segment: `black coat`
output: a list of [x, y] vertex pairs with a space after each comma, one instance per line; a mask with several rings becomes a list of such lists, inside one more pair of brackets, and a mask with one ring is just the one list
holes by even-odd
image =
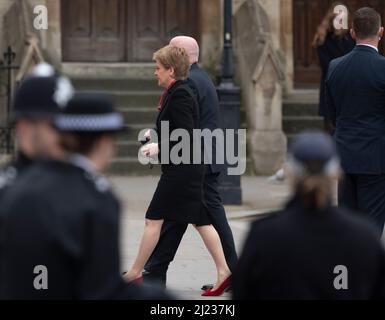
[[336, 127], [334, 135], [344, 171], [349, 174], [385, 174], [385, 58], [374, 49], [367, 46], [357, 45], [353, 51], [343, 57], [333, 60], [330, 65], [326, 82], [326, 95], [328, 111], [330, 118]]
[[[38, 163], [25, 172], [7, 192], [1, 200], [0, 215], [0, 290], [2, 299], [106, 299], [141, 298], [141, 291], [125, 284], [120, 274], [120, 265], [118, 241], [118, 233], [119, 204], [110, 190], [107, 182], [103, 177], [94, 175], [76, 166], [60, 162], [51, 161]], [[48, 289], [36, 290], [33, 284], [38, 274], [33, 272], [36, 266], [45, 266], [48, 272]]]
[[[199, 107], [200, 118], [199, 121], [199, 125], [201, 129], [208, 129], [212, 131], [216, 129], [220, 128], [219, 109], [219, 102], [216, 89], [213, 83], [207, 74], [199, 67], [197, 63], [191, 65], [188, 82], [196, 96]], [[205, 153], [210, 154], [211, 152], [212, 163], [206, 167], [213, 173], [217, 173], [222, 171], [224, 167], [223, 164], [216, 164], [216, 150], [217, 144], [216, 139], [212, 139], [212, 150], [205, 150]], [[220, 144], [217, 148], [224, 148]]]
[[348, 53], [353, 49], [355, 45], [355, 41], [351, 37], [349, 33], [345, 35], [340, 37], [335, 35], [334, 32], [328, 32], [328, 33], [323, 44], [317, 47], [317, 52], [321, 68], [320, 100], [319, 101], [319, 115], [325, 117], [327, 114], [325, 99], [325, 80], [330, 62], [334, 59], [342, 56]]
[[[161, 219], [201, 225], [210, 224], [209, 221], [203, 199], [203, 183], [205, 168], [200, 159], [200, 164], [192, 164], [194, 150], [193, 141], [193, 129], [199, 129], [199, 108], [194, 95], [186, 81], [177, 81], [168, 92], [166, 96], [161, 110], [158, 115], [156, 123], [156, 128], [158, 135], [160, 152], [159, 157], [161, 161], [162, 174], [154, 195], [146, 214], [146, 218], [151, 219]], [[189, 144], [190, 156], [186, 163], [174, 164], [170, 159], [170, 154], [172, 150], [178, 143], [178, 141], [170, 141], [170, 136], [163, 136], [161, 130], [161, 121], [168, 121], [170, 135], [174, 129], [183, 129], [187, 131], [189, 135]], [[169, 150], [163, 149], [168, 142]], [[164, 162], [165, 158], [169, 163]]]
[[32, 165], [33, 161], [21, 152], [20, 151], [17, 155], [15, 160], [10, 162], [0, 169], [0, 197], [5, 191], [8, 187], [12, 185], [21, 174], [28, 168]]
[[[305, 209], [299, 200], [293, 199], [285, 209], [266, 218], [253, 223], [245, 244], [238, 266], [233, 278], [233, 290], [235, 299], [369, 299], [380, 298], [385, 299], [385, 252], [372, 226], [365, 220], [349, 212], [330, 207], [322, 211], [310, 211]], [[335, 278], [341, 275], [341, 271], [335, 271], [335, 267], [342, 265], [347, 268], [347, 281], [348, 289], [335, 290], [334, 284]]]

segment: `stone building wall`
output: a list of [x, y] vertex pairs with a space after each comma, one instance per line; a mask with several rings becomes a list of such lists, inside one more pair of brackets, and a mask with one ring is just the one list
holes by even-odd
[[[273, 42], [273, 46], [281, 60], [285, 70], [285, 78], [283, 84], [284, 95], [290, 93], [293, 89], [294, 73], [293, 50], [293, 37], [292, 4], [292, 0], [258, 0], [267, 14], [269, 19], [269, 26]], [[235, 13], [238, 9], [246, 0], [233, 0], [233, 13]]]
[[[21, 54], [23, 47], [23, 39], [25, 35], [24, 22], [22, 15], [20, 15], [21, 3], [19, 0], [5, 0], [0, 2], [0, 59], [3, 67], [5, 63], [3, 55], [9, 45], [16, 55], [12, 65], [19, 65], [21, 60]], [[7, 98], [7, 94], [8, 72], [1, 68], [0, 73], [0, 122], [1, 126], [4, 126], [6, 122]], [[11, 75], [12, 79], [16, 71], [12, 71]]]
[[292, 0], [260, 0], [261, 5], [268, 14], [274, 48], [280, 57], [285, 69], [284, 92], [289, 94], [293, 88], [293, 76], [294, 72], [293, 59], [293, 46], [292, 15]]
[[[201, 59], [204, 66], [210, 73], [214, 73], [218, 66], [218, 62], [220, 58], [221, 51], [222, 19], [222, 0], [199, 0], [199, 28], [201, 36], [201, 45], [202, 49], [201, 54]], [[28, 0], [31, 6], [42, 4], [46, 5], [48, 9], [48, 30], [42, 30], [38, 31], [41, 47], [47, 55], [47, 59], [56, 66], [59, 67], [62, 61], [61, 34], [61, 19], [60, 0]]]

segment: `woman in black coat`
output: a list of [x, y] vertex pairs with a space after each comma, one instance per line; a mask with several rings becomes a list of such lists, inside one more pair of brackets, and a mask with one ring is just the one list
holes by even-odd
[[[202, 160], [192, 162], [194, 153], [193, 130], [199, 128], [199, 108], [195, 98], [186, 80], [189, 70], [189, 61], [187, 53], [184, 49], [168, 45], [156, 52], [154, 56], [157, 66], [155, 74], [158, 79], [158, 85], [167, 88], [161, 98], [158, 108], [159, 113], [156, 123], [156, 129], [158, 137], [158, 143], [148, 143], [142, 149], [142, 153], [146, 156], [158, 155], [161, 162], [162, 174], [154, 195], [146, 214], [146, 224], [138, 255], [130, 271], [126, 273], [125, 278], [129, 281], [140, 282], [142, 269], [152, 253], [159, 239], [161, 228], [164, 220], [168, 220], [194, 224], [212, 256], [217, 268], [217, 282], [213, 289], [205, 291], [202, 295], [207, 296], [220, 295], [228, 287], [231, 273], [227, 265], [219, 237], [215, 229], [211, 224], [208, 217], [203, 199], [203, 183], [205, 167]], [[179, 129], [184, 131], [186, 135], [184, 140], [172, 141], [168, 135], [164, 136], [162, 127], [168, 123], [170, 135], [174, 131]], [[173, 150], [183, 144], [183, 150], [179, 154], [182, 158], [182, 163], [176, 163], [178, 156]]]
[[334, 6], [328, 12], [318, 27], [312, 43], [313, 47], [315, 47], [318, 56], [321, 69], [320, 95], [319, 98], [319, 115], [324, 118], [324, 129], [329, 133], [333, 132], [332, 126], [327, 114], [327, 109], [325, 99], [325, 79], [327, 74], [329, 63], [334, 59], [343, 56], [351, 51], [355, 47], [355, 42], [350, 35], [349, 29], [335, 29], [333, 23], [336, 16], [334, 12]]
[[331, 137], [323, 132], [302, 134], [293, 142], [289, 159], [289, 170], [294, 194], [283, 210], [273, 213], [266, 218], [254, 222], [246, 241], [233, 278], [233, 289], [234, 299], [265, 299], [269, 300], [316, 299], [338, 300], [343, 299], [385, 299], [385, 251], [378, 239], [377, 233], [370, 222], [352, 212], [332, 206], [332, 197], [336, 179], [339, 175], [340, 170], [335, 148]]

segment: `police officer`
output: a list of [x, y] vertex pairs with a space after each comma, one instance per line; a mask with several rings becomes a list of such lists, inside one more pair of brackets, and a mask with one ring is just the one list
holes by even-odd
[[377, 237], [375, 227], [360, 216], [332, 206], [332, 195], [335, 188], [335, 180], [339, 175], [340, 169], [334, 144], [330, 136], [320, 132], [307, 132], [298, 136], [292, 145], [289, 156], [288, 171], [294, 195], [283, 210], [272, 214], [268, 217], [253, 223], [233, 278], [233, 293], [235, 299], [385, 299], [385, 251]]
[[15, 123], [15, 135], [18, 151], [15, 159], [3, 167], [0, 172], [0, 195], [5, 191], [6, 187], [10, 186], [15, 180], [36, 158], [55, 154], [59, 152], [56, 141], [58, 137], [57, 132], [51, 127], [51, 118], [60, 110], [60, 106], [68, 101], [73, 95], [74, 91], [69, 80], [65, 77], [57, 75], [52, 67], [46, 63], [40, 63], [34, 69], [31, 75], [25, 79], [17, 90], [14, 99], [11, 118]]
[[0, 279], [4, 299], [79, 299], [166, 298], [164, 293], [153, 290], [149, 293], [124, 282], [119, 270], [118, 223], [120, 208], [107, 180], [99, 172], [106, 168], [113, 156], [113, 134], [122, 129], [123, 121], [121, 114], [114, 110], [112, 102], [105, 95], [78, 93], [64, 108], [64, 112], [54, 117], [54, 125], [60, 132], [60, 145], [64, 151], [62, 157], [38, 162], [25, 173], [4, 196], [0, 213], [1, 224], [4, 234], [1, 238], [2, 264]]

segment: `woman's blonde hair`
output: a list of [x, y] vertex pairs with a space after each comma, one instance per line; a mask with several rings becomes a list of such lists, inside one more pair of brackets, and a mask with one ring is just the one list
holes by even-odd
[[[312, 46], [315, 47], [322, 45], [325, 41], [326, 36], [329, 32], [333, 32], [337, 37], [342, 37], [348, 33], [350, 29], [335, 29], [333, 24], [334, 18], [335, 20], [336, 14], [334, 13], [334, 9], [336, 6], [342, 4], [339, 2], [334, 2], [328, 11], [319, 25], [315, 34], [312, 42]], [[349, 21], [351, 20], [350, 18]]]
[[305, 177], [296, 181], [296, 189], [304, 207], [311, 209], [317, 209], [319, 210], [327, 206], [331, 198], [331, 192], [333, 181], [330, 177], [322, 175], [320, 176], [311, 176]]
[[187, 79], [190, 67], [189, 58], [187, 53], [185, 49], [170, 45], [168, 45], [156, 51], [153, 55], [153, 60], [160, 63], [164, 68], [168, 69], [173, 68], [175, 76], [175, 80], [182, 80]]

